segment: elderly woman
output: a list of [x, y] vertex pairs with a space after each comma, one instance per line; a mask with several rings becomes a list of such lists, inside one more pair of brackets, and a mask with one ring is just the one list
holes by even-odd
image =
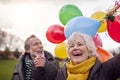
[[57, 75], [56, 80], [115, 80], [120, 77], [120, 53], [118, 56], [114, 57], [111, 59], [103, 63], [101, 63], [97, 57], [96, 48], [94, 43], [91, 37], [88, 35], [77, 33], [73, 33], [69, 38], [67, 42], [67, 50], [69, 57], [69, 59], [67, 63], [59, 70]]

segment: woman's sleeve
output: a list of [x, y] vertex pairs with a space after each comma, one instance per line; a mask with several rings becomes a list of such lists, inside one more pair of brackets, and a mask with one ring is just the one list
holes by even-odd
[[[104, 76], [106, 77], [102, 77], [107, 79], [109, 77], [110, 80], [115, 80], [120, 77], [120, 54], [116, 56], [115, 56], [109, 60], [104, 63], [103, 63], [102, 67], [100, 71], [101, 75], [100, 73], [100, 77]], [[104, 78], [103, 80], [105, 80]]]

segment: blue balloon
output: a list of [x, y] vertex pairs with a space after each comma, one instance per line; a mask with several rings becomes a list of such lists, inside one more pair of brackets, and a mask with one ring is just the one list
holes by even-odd
[[94, 36], [98, 30], [100, 26], [100, 21], [99, 21], [95, 19], [90, 18], [82, 16], [80, 16], [78, 17], [72, 18], [72, 19], [68, 21], [65, 27], [64, 33], [66, 38], [68, 39], [70, 35], [74, 32], [80, 32], [78, 33], [88, 34], [92, 36], [93, 38]]

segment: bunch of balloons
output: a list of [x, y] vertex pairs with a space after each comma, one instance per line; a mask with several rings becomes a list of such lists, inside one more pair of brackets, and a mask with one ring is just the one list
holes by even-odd
[[[103, 11], [98, 11], [92, 14], [91, 17], [87, 17], [83, 16], [83, 15], [80, 9], [76, 6], [72, 4], [66, 4], [68, 5], [64, 5], [60, 10], [59, 15], [59, 20], [61, 21], [62, 25], [57, 24], [51, 25], [48, 29], [46, 33], [46, 36], [48, 40], [49, 41], [55, 44], [57, 44], [54, 50], [56, 57], [61, 58], [67, 58], [68, 56], [66, 50], [66, 43], [64, 41], [69, 38], [70, 35], [74, 32], [78, 32], [91, 35], [92, 36], [96, 46], [102, 47], [102, 41], [98, 33], [105, 32], [107, 29], [109, 34], [115, 41], [120, 42], [120, 16], [116, 16], [114, 21], [112, 22], [108, 22], [110, 21], [103, 20], [106, 15], [107, 14]], [[104, 54], [104, 52], [102, 48], [99, 48], [98, 51], [99, 52], [103, 51]], [[104, 60], [102, 58], [102, 62], [103, 61], [107, 60], [105, 57]], [[110, 59], [110, 56], [109, 57]]]

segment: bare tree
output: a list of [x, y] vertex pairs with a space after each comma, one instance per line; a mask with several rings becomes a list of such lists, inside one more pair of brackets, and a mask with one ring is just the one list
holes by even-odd
[[13, 50], [13, 51], [17, 49], [20, 49], [23, 43], [23, 40], [20, 38], [13, 34], [8, 33], [4, 31], [1, 29], [0, 30], [0, 50], [3, 49], [5, 50], [6, 47], [10, 49], [8, 50]]
[[14, 50], [18, 49], [22, 46], [23, 42], [24, 41], [15, 35], [13, 34], [8, 34], [6, 38], [6, 42], [5, 40], [6, 45], [10, 50]]
[[7, 35], [7, 34], [4, 30], [3, 32], [0, 28], [0, 50], [5, 44], [5, 39]]

